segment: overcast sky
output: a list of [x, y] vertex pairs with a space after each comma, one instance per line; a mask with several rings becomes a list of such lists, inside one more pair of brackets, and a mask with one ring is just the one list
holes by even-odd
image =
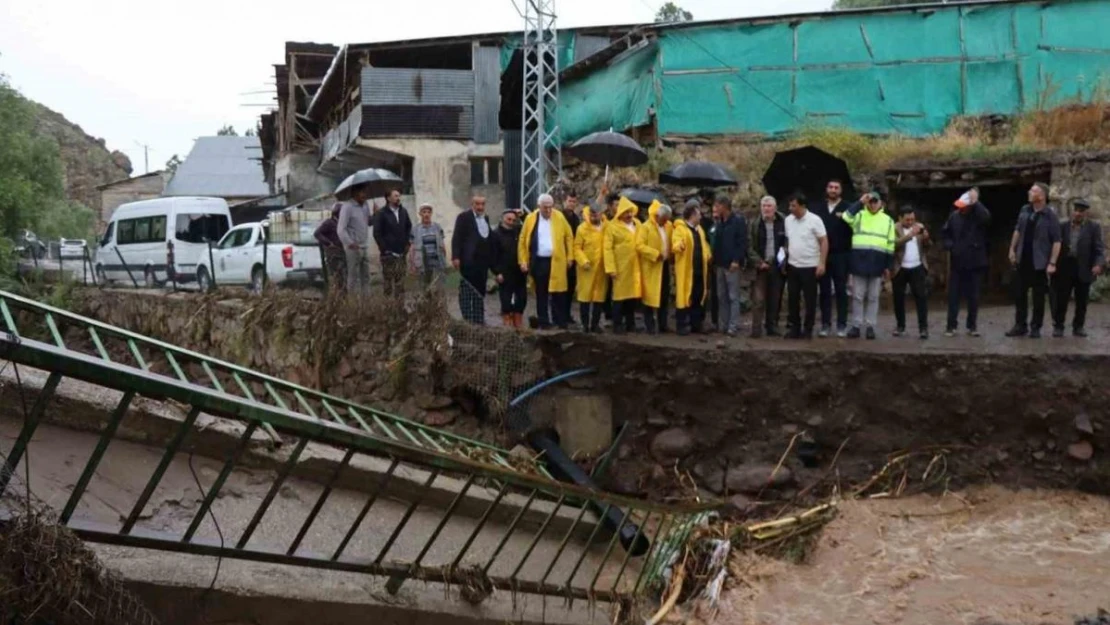
[[[91, 135], [105, 138], [109, 147], [129, 154], [137, 175], [144, 172], [143, 143], [150, 147], [150, 170], [157, 170], [175, 153], [184, 158], [196, 137], [213, 134], [226, 123], [241, 131], [253, 126], [265, 107], [244, 105], [269, 103], [273, 92], [273, 64], [282, 62], [284, 41], [307, 41], [341, 44], [512, 30], [523, 26], [511, 0], [328, 0], [324, 2], [217, 0], [49, 0], [42, 2], [0, 0], [0, 71], [26, 96], [60, 112]], [[658, 0], [556, 0], [560, 27], [629, 23], [652, 20]], [[700, 20], [825, 10], [833, 0], [682, 0], [678, 3]], [[376, 18], [382, 6], [390, 8], [384, 21]]]

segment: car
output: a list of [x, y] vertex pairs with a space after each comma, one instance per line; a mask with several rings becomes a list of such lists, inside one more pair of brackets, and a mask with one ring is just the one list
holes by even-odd
[[63, 238], [59, 240], [59, 256], [64, 259], [71, 258], [84, 258], [87, 245], [87, 241], [83, 239], [67, 239]]

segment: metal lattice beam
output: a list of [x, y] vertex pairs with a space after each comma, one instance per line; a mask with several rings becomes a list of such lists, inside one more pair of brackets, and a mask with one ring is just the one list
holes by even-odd
[[557, 55], [558, 43], [554, 0], [524, 0], [525, 27], [522, 48], [523, 58], [522, 140], [521, 200], [525, 207], [534, 208], [539, 195], [549, 189], [551, 182], [561, 177], [562, 163], [560, 147], [561, 139], [557, 113], [559, 91]]

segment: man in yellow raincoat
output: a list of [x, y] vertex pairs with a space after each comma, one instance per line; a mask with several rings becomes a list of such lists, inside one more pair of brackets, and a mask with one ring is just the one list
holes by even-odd
[[577, 229], [574, 241], [575, 270], [577, 275], [576, 298], [580, 305], [580, 316], [585, 332], [601, 333], [600, 320], [608, 286], [608, 281], [603, 265], [604, 224], [602, 213], [587, 210], [584, 213], [584, 219]]
[[604, 230], [603, 259], [605, 271], [612, 281], [612, 298], [614, 310], [613, 328], [615, 333], [621, 334], [635, 330], [635, 310], [642, 293], [642, 281], [639, 255], [636, 248], [636, 235], [637, 225], [634, 221], [634, 215], [637, 210], [636, 204], [622, 197], [615, 216], [607, 225]]
[[704, 317], [705, 303], [709, 292], [711, 249], [701, 226], [700, 204], [695, 198], [687, 202], [683, 212], [683, 219], [676, 222], [672, 235], [672, 244], [675, 259], [676, 305], [676, 318], [679, 334], [701, 333]]
[[636, 248], [640, 258], [642, 281], [642, 299], [645, 327], [650, 335], [666, 329], [666, 298], [664, 294], [671, 253], [670, 246], [671, 226], [670, 222], [671, 208], [656, 201], [648, 209], [649, 219], [637, 227]]
[[573, 233], [564, 215], [559, 211], [554, 211], [554, 198], [548, 194], [542, 194], [538, 201], [539, 207], [525, 218], [518, 245], [517, 255], [521, 270], [530, 275], [535, 289], [539, 329], [551, 329], [553, 313], [555, 325], [562, 329], [567, 329], [568, 321], [564, 313], [569, 309], [561, 303], [568, 297], [568, 271], [573, 265]]

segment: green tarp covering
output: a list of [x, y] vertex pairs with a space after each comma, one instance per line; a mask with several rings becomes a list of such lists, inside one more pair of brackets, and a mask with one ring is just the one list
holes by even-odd
[[844, 13], [792, 21], [662, 28], [657, 45], [561, 86], [559, 118], [565, 143], [602, 128], [626, 129], [647, 123], [655, 110], [659, 134], [778, 134], [809, 124], [844, 126], [864, 133], [922, 135], [940, 132], [954, 115], [1012, 114], [1110, 91], [1110, 0], [1074, 0], [1049, 3], [1029, 2], [993, 5], [939, 7], [887, 13]]

